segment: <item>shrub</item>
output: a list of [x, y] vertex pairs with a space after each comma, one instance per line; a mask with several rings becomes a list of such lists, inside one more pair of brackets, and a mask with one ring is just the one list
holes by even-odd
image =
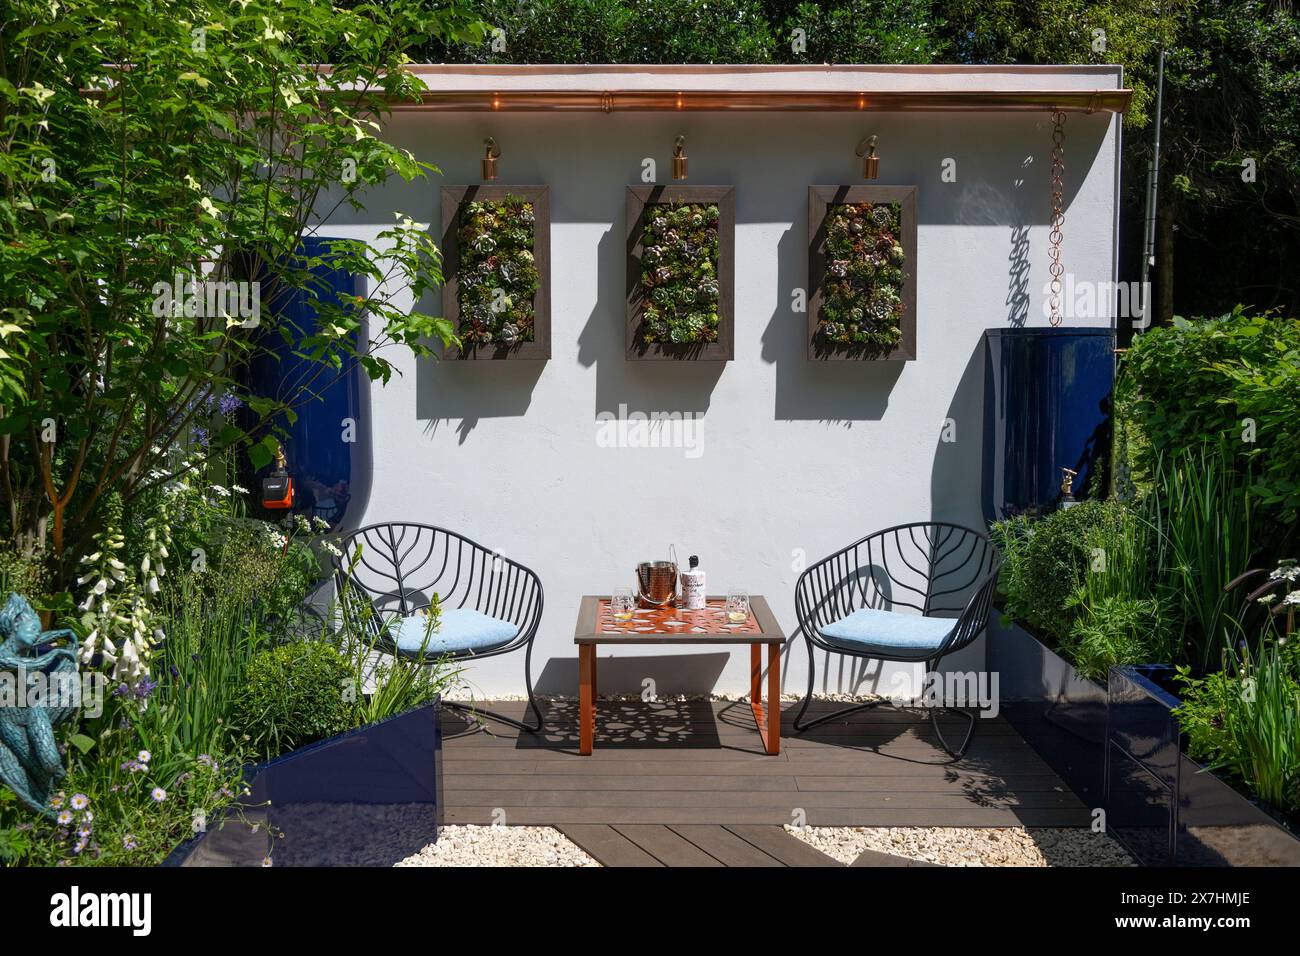
[[1005, 556], [1001, 584], [1005, 610], [1011, 617], [1025, 621], [1046, 636], [1059, 642], [1068, 638], [1076, 613], [1069, 609], [1070, 600], [1084, 583], [1093, 559], [1092, 548], [1102, 533], [1114, 529], [1124, 508], [1116, 502], [1085, 501], [1071, 508], [1059, 510], [1041, 519], [1018, 517], [994, 524], [991, 529], [993, 537]]
[[1111, 666], [1175, 659], [1181, 649], [1174, 644], [1179, 605], [1157, 582], [1165, 569], [1166, 545], [1152, 501], [1128, 505], [1114, 500], [1084, 502], [1037, 519], [1020, 517], [995, 524], [990, 530], [1005, 555], [1001, 585], [1006, 613], [1029, 624], [1071, 660], [1084, 676], [1104, 681]]
[[1112, 666], [1144, 664], [1164, 659], [1168, 645], [1168, 623], [1165, 607], [1155, 598], [1137, 599], [1111, 596], [1089, 603], [1079, 605], [1081, 613], [1072, 625], [1070, 633], [1060, 648], [1073, 662], [1082, 675], [1104, 683]]
[[432, 38], [416, 56], [431, 62], [558, 63], [768, 63], [788, 46], [779, 45], [762, 4], [752, 0], [538, 0], [524, 4], [514, 0], [471, 0], [464, 8], [506, 32], [504, 49], [487, 42], [474, 44]]
[[1254, 659], [1246, 652], [1231, 656], [1225, 671], [1194, 679], [1186, 668], [1180, 668], [1178, 678], [1185, 688], [1182, 705], [1175, 711], [1187, 736], [1189, 753], [1216, 770], [1222, 770], [1246, 785], [1264, 801], [1281, 810], [1300, 811], [1300, 675], [1276, 641], [1265, 644]]
[[348, 663], [332, 645], [318, 641], [293, 641], [260, 653], [253, 658], [248, 667], [248, 687], [236, 706], [235, 723], [257, 751], [268, 758], [345, 731], [354, 723], [355, 704], [347, 699], [346, 688], [353, 686], [353, 673]]
[[1248, 316], [1239, 308], [1224, 316], [1196, 321], [1177, 319], [1172, 327], [1156, 329], [1135, 338], [1116, 384], [1116, 407], [1124, 430], [1134, 478], [1140, 488], [1153, 482], [1161, 460], [1198, 450], [1203, 444], [1223, 438], [1234, 451], [1234, 471], [1244, 475], [1252, 464], [1257, 475], [1253, 491], [1268, 509], [1290, 525], [1300, 510], [1300, 323], [1273, 315]]

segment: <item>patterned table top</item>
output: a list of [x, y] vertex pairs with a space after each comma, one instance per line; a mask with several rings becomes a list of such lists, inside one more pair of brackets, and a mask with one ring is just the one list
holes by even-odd
[[747, 620], [742, 623], [731, 623], [727, 617], [725, 599], [709, 599], [704, 609], [692, 610], [681, 608], [636, 608], [630, 621], [615, 621], [609, 598], [602, 598], [599, 602], [596, 632], [602, 634], [625, 634], [634, 633], [657, 634], [761, 634], [762, 630], [751, 607]]
[[787, 638], [763, 596], [750, 594], [750, 617], [744, 622], [733, 624], [727, 619], [725, 596], [708, 595], [705, 609], [690, 611], [680, 608], [636, 608], [631, 621], [623, 622], [614, 620], [608, 595], [585, 595], [581, 600], [575, 628], [574, 644], [637, 645], [677, 644], [682, 645], [782, 645]]

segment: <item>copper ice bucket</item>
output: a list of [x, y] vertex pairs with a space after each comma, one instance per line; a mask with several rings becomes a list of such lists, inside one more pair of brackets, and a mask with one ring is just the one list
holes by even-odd
[[638, 586], [638, 599], [641, 607], [671, 607], [675, 605], [677, 589], [678, 569], [677, 564], [672, 561], [641, 562], [636, 567]]

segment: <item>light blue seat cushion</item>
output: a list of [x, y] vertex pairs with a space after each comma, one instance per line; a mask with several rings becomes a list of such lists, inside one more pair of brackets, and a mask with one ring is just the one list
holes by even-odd
[[875, 652], [884, 656], [890, 653], [901, 653], [909, 657], [921, 657], [928, 651], [936, 651], [957, 623], [954, 619], [927, 617], [919, 614], [895, 612], [866, 608], [857, 611], [820, 629], [820, 633], [830, 643], [858, 652]]
[[419, 652], [423, 645], [426, 656], [484, 650], [506, 643], [517, 635], [518, 629], [515, 625], [470, 608], [443, 609], [440, 631], [431, 634], [425, 645], [427, 618], [422, 615], [412, 615], [394, 622], [389, 631], [399, 650], [413, 654]]

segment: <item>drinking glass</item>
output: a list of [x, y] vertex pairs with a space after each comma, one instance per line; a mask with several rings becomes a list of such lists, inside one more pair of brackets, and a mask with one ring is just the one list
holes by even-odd
[[728, 591], [726, 602], [726, 611], [729, 622], [734, 623], [743, 623], [747, 621], [749, 616], [750, 604], [748, 592], [742, 589], [733, 589]]
[[615, 620], [624, 622], [632, 620], [634, 604], [632, 590], [627, 587], [621, 587], [614, 590], [611, 601], [611, 609]]

